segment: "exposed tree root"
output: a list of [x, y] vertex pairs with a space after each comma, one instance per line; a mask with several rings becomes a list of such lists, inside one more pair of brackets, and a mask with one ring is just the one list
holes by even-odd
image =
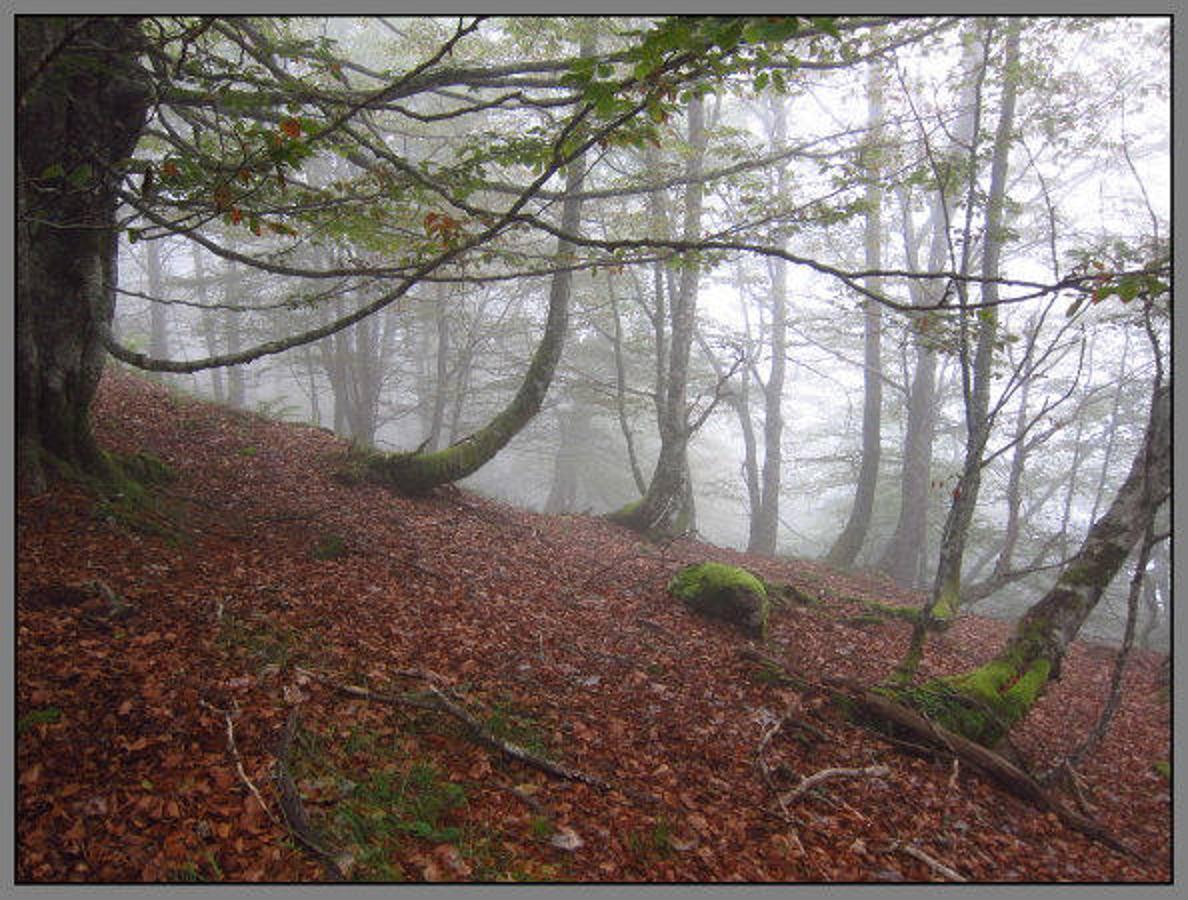
[[336, 855], [322, 845], [316, 836], [288, 767], [288, 761], [298, 722], [298, 710], [295, 706], [291, 711], [275, 752], [274, 777], [280, 798], [280, 806], [290, 833], [321, 860], [325, 868], [328, 880], [343, 881], [349, 872], [351, 861], [349, 855], [343, 854]]
[[800, 784], [780, 797], [781, 807], [797, 799], [819, 784], [829, 779], [843, 777], [880, 777], [890, 774], [890, 769], [883, 765], [874, 765], [864, 768], [826, 768], [802, 779]]
[[994, 780], [1016, 796], [1041, 809], [1053, 812], [1067, 826], [1126, 856], [1145, 862], [1145, 858], [1108, 833], [1104, 828], [1089, 818], [1070, 809], [1049, 793], [1030, 775], [992, 750], [926, 719], [917, 712], [855, 683], [834, 679], [814, 684], [803, 676], [789, 670], [786, 663], [748, 647], [742, 655], [787, 673], [790, 683], [800, 682], [804, 686], [801, 690], [817, 688], [845, 701], [858, 703], [874, 718], [899, 726], [931, 747], [946, 750]]

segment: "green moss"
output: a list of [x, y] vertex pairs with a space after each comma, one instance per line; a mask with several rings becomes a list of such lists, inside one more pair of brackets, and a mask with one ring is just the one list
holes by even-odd
[[642, 503], [642, 497], [628, 503], [616, 510], [605, 515], [607, 519], [618, 524], [627, 524], [632, 518]]
[[[680, 571], [671, 579], [668, 588], [673, 595], [706, 614], [744, 625], [761, 636], [765, 634], [770, 602], [763, 584], [757, 577], [744, 569], [716, 562], [707, 562], [688, 566]], [[757, 615], [744, 618], [738, 599], [740, 593], [754, 596], [758, 601]]]
[[921, 686], [899, 686], [882, 689], [885, 695], [912, 707], [937, 724], [986, 746], [994, 746], [1020, 720], [1024, 717], [1039, 697], [1048, 681], [1051, 668], [1049, 661], [1041, 658], [1033, 661], [1020, 674], [1017, 662], [1009, 657], [994, 660], [970, 672], [933, 680]]
[[955, 616], [960, 599], [959, 594], [959, 585], [954, 579], [945, 582], [932, 610], [932, 618], [938, 622], [950, 622]]
[[782, 582], [770, 582], [766, 580], [762, 580], [769, 598], [775, 605], [784, 605], [791, 603], [803, 606], [819, 606], [821, 601], [790, 583]]

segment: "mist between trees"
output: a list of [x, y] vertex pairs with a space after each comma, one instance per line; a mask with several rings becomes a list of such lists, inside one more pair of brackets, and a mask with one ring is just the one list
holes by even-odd
[[[22, 475], [37, 489], [39, 451], [87, 460], [86, 413], [105, 352], [215, 401], [320, 425], [375, 451], [374, 471], [404, 490], [448, 481], [544, 512], [604, 514], [659, 537], [694, 531], [717, 543], [876, 571], [928, 592], [938, 610], [955, 584], [960, 608], [1016, 618], [1044, 593], [1122, 488], [1144, 444], [1154, 380], [1170, 381], [1169, 18], [842, 17], [804, 18], [171, 18], [23, 21], [20, 37], [18, 210], [23, 283], [58, 295], [91, 284], [85, 309], [18, 303], [18, 327], [40, 354], [19, 350]], [[1159, 648], [1168, 642], [1170, 540], [1152, 545], [1135, 640]], [[1115, 641], [1124, 629], [1129, 562], [1121, 568], [1081, 633]], [[67, 332], [77, 376], [64, 391], [40, 370]], [[42, 127], [64, 95], [82, 110], [67, 126]], [[113, 217], [119, 256], [84, 226]], [[37, 261], [37, 252], [77, 261], [79, 273]], [[1170, 530], [1162, 505], [1153, 533]]]

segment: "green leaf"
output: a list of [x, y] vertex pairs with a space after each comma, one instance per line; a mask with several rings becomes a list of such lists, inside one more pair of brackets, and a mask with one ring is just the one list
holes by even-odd
[[1117, 294], [1123, 303], [1127, 303], [1134, 299], [1140, 291], [1142, 287], [1142, 283], [1140, 278], [1132, 276], [1122, 278], [1117, 287]]
[[55, 163], [45, 168], [42, 172], [40, 176], [43, 179], [51, 179], [60, 178], [65, 175], [65, 169], [61, 164]]
[[761, 92], [768, 84], [770, 80], [770, 74], [764, 70], [756, 76], [754, 80], [754, 90], [757, 92]]
[[74, 169], [68, 177], [68, 181], [75, 187], [83, 187], [92, 179], [92, 167], [88, 163], [83, 163]]
[[814, 16], [809, 18], [814, 27], [837, 39], [841, 38], [840, 32], [837, 26], [835, 17], [829, 16]]

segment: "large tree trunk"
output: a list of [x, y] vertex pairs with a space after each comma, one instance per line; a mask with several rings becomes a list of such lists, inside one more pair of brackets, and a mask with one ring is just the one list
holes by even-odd
[[18, 480], [21, 491], [37, 493], [46, 489], [45, 455], [102, 476], [109, 470], [90, 429], [89, 411], [106, 356], [99, 333], [109, 327], [114, 311], [118, 234], [115, 227], [117, 164], [131, 155], [145, 120], [149, 94], [135, 60], [141, 37], [137, 18], [18, 17], [17, 22], [17, 338], [16, 343]]

